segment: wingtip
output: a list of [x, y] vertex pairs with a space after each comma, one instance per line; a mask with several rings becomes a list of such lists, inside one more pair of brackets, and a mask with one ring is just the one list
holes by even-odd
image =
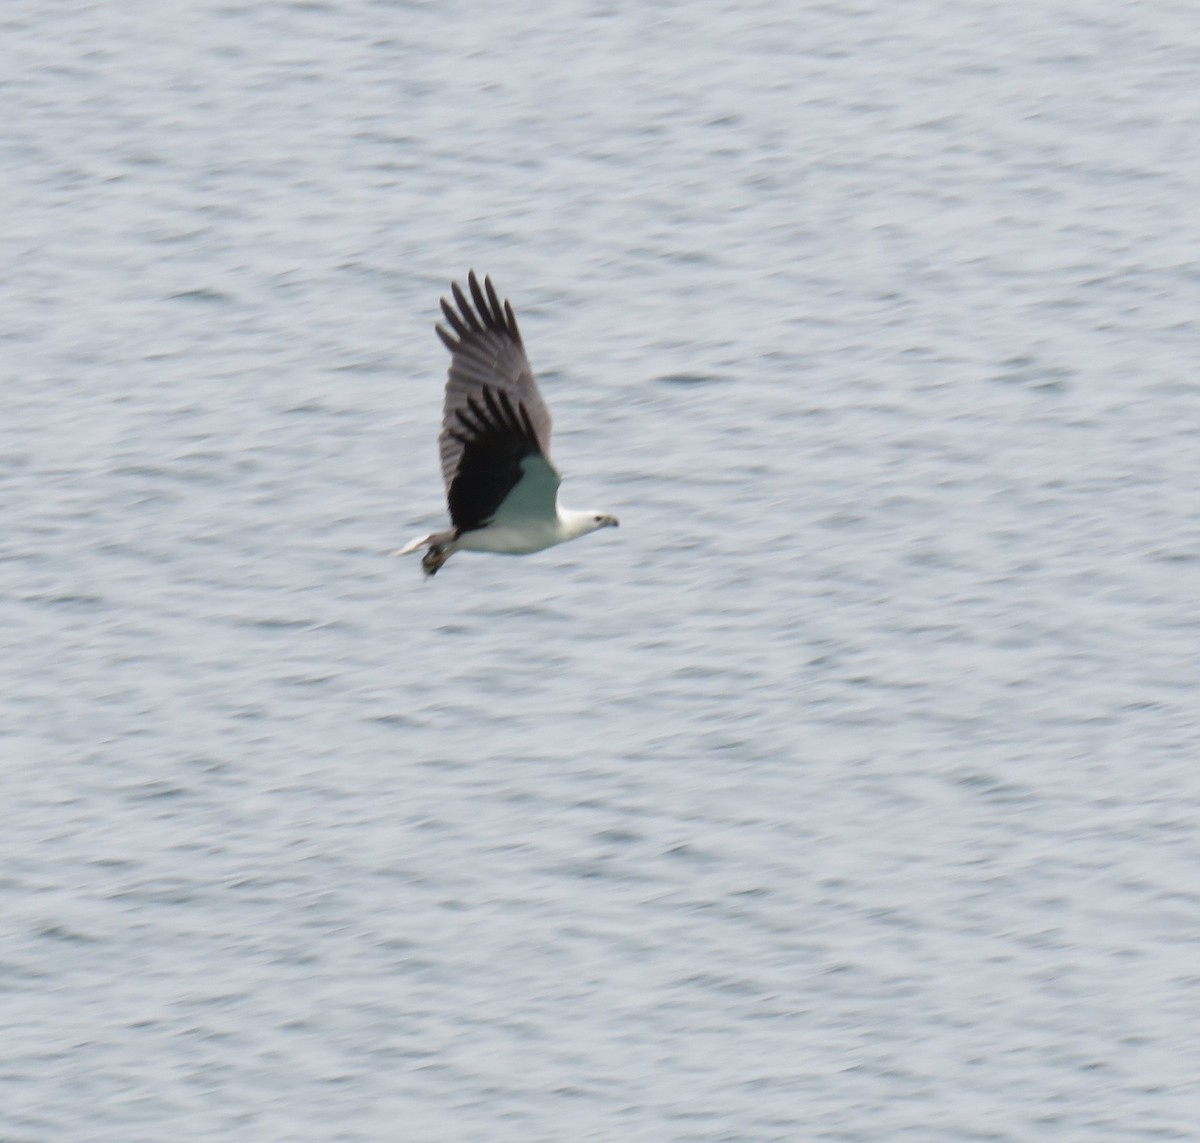
[[[510, 300], [500, 295], [489, 275], [484, 275], [481, 286], [479, 274], [473, 268], [468, 271], [465, 290], [456, 279], [450, 283], [451, 298], [441, 297], [440, 306], [447, 322], [461, 343], [474, 333], [493, 332], [506, 333], [519, 347], [524, 345]], [[459, 348], [459, 344], [453, 344], [439, 331], [444, 343], [454, 352]]]
[[505, 298], [504, 303], [504, 311], [509, 333], [518, 345], [523, 347], [523, 342], [519, 327], [513, 309], [509, 300]]

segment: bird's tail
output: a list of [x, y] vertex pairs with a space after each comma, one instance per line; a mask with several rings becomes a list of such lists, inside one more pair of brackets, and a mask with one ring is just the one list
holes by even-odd
[[454, 542], [457, 537], [457, 532], [452, 530], [445, 532], [432, 534], [413, 540], [403, 548], [393, 552], [392, 555], [401, 556], [413, 553], [422, 548], [428, 549], [421, 561], [427, 579], [438, 571], [455, 550]]
[[404, 556], [415, 552], [428, 545], [433, 539], [433, 533], [413, 540], [404, 547], [389, 553], [394, 556]]

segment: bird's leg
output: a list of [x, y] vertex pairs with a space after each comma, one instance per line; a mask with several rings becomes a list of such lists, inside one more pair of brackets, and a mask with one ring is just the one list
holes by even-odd
[[426, 576], [431, 577], [436, 574], [452, 553], [445, 550], [441, 544], [431, 544], [423, 556], [421, 562]]

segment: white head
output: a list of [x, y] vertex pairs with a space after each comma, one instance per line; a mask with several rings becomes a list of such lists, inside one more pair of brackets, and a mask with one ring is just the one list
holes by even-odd
[[605, 527], [616, 527], [620, 525], [617, 516], [597, 511], [584, 511], [560, 510], [563, 526], [563, 530], [567, 538], [575, 538]]

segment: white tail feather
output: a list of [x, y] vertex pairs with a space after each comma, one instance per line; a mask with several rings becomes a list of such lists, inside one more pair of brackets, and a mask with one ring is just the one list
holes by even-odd
[[432, 538], [431, 534], [413, 540], [404, 547], [391, 553], [393, 556], [402, 556], [411, 554], [426, 546]]

